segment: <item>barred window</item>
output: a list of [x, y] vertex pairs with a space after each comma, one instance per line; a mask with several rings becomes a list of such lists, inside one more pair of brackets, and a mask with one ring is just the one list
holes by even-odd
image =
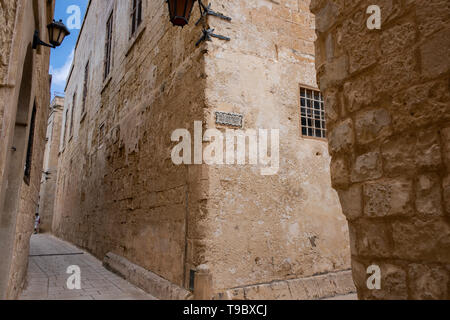
[[132, 24], [131, 29], [131, 35], [134, 35], [142, 21], [142, 0], [132, 0], [133, 3], [131, 15], [131, 20]]
[[107, 21], [106, 29], [107, 29], [106, 33], [105, 46], [105, 51], [104, 72], [104, 78], [105, 80], [108, 76], [110, 72], [111, 68], [111, 60], [112, 42], [113, 22], [113, 11]]
[[326, 138], [326, 127], [324, 106], [324, 102], [322, 94], [318, 91], [302, 87], [300, 88], [301, 110], [301, 128], [303, 136], [321, 138]]

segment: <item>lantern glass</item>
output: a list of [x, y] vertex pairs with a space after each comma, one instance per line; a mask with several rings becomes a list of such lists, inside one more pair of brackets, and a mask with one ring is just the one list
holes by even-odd
[[55, 21], [54, 21], [50, 24], [47, 26], [49, 34], [49, 41], [53, 46], [57, 47], [61, 45], [65, 37], [70, 34], [70, 33], [67, 28], [62, 22], [61, 20], [57, 22]]
[[170, 19], [173, 25], [182, 27], [188, 24], [193, 7], [196, 0], [168, 0]]

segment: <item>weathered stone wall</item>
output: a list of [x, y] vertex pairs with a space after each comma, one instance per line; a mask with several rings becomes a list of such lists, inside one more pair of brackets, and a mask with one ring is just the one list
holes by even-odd
[[[7, 78], [9, 62], [11, 51], [11, 45], [13, 37], [13, 32], [16, 14], [17, 5], [17, 1], [2, 1], [0, 8], [0, 22], [3, 27], [0, 31], [0, 86], [4, 88], [7, 84]], [[5, 112], [6, 103], [5, 103], [7, 96], [5, 96], [3, 92], [1, 92], [0, 99], [0, 136], [4, 135], [3, 134], [3, 116]], [[0, 159], [0, 177], [2, 177], [4, 172], [3, 166], [4, 158], [3, 155]]]
[[[276, 175], [262, 176], [258, 166], [248, 165], [212, 166], [208, 168], [207, 199], [197, 223], [204, 227], [204, 239], [191, 245], [204, 247], [195, 264], [207, 264], [213, 276], [213, 288], [217, 292], [236, 287], [250, 287], [245, 290], [232, 291], [236, 298], [305, 299], [301, 286], [282, 280], [303, 278], [350, 268], [350, 257], [348, 231], [340, 206], [337, 193], [331, 188], [329, 166], [330, 161], [326, 141], [301, 137], [299, 85], [317, 87], [314, 58], [314, 17], [309, 11], [309, 1], [276, 1], [254, 0], [248, 1], [235, 0], [231, 1], [211, 1], [212, 7], [232, 17], [232, 23], [210, 16], [208, 23], [218, 33], [231, 37], [231, 42], [216, 41], [206, 44], [208, 52], [205, 56], [206, 70], [206, 97], [207, 108], [205, 112], [207, 127], [215, 128], [215, 111], [233, 112], [244, 115], [244, 129], [280, 129], [280, 167]], [[275, 281], [275, 285], [257, 286]], [[224, 133], [226, 128], [217, 126]]]
[[[209, 16], [208, 23], [217, 33], [231, 36], [231, 43], [215, 39], [196, 48], [195, 43], [201, 35], [201, 28], [193, 26], [198, 17], [198, 8], [194, 9], [190, 25], [182, 29], [171, 27], [165, 1], [144, 1], [144, 19], [136, 40], [129, 38], [129, 1], [91, 1], [75, 53], [74, 67], [67, 85], [57, 192], [53, 231], [59, 236], [89, 250], [101, 259], [108, 251], [120, 256], [178, 285], [189, 288], [190, 272], [200, 266], [207, 269], [213, 278], [211, 293], [232, 298], [297, 298], [320, 297], [320, 293], [312, 293], [312, 287], [294, 280], [305, 278], [305, 282], [330, 284], [326, 294], [347, 293], [352, 286], [345, 272], [310, 280], [311, 276], [350, 269], [348, 229], [340, 208], [337, 193], [331, 188], [327, 144], [324, 140], [302, 139], [300, 127], [300, 84], [315, 87], [313, 19], [308, 10], [309, 1], [234, 1], [212, 1], [212, 7], [234, 18], [231, 23]], [[244, 115], [244, 129], [280, 129], [281, 159], [280, 171], [274, 176], [262, 176], [257, 166], [209, 166], [205, 165], [175, 166], [171, 159], [171, 150], [177, 144], [170, 141], [172, 132], [179, 128], [188, 129], [193, 135], [194, 121], [202, 121], [204, 130], [215, 127], [215, 111], [236, 112]], [[103, 81], [103, 64], [106, 21], [114, 9], [113, 62], [111, 76]], [[90, 60], [89, 89], [84, 116], [82, 104], [82, 93], [85, 65]], [[73, 137], [70, 128], [74, 92], [76, 96]], [[243, 290], [227, 290], [237, 286]], [[274, 281], [274, 286], [264, 285]]]
[[[34, 31], [39, 29], [43, 39], [46, 40], [46, 26], [53, 17], [54, 2], [24, 1], [1, 1], [0, 12], [0, 21], [5, 21], [6, 28], [2, 27], [1, 34], [0, 92], [0, 122], [0, 254], [2, 258], [0, 264], [0, 299], [12, 299], [16, 298], [24, 283], [27, 268], [30, 236], [33, 230], [34, 215], [37, 206], [45, 141], [45, 135], [50, 92], [50, 78], [48, 74], [50, 52], [50, 48], [31, 49]], [[25, 160], [33, 105], [36, 105], [36, 116], [30, 179], [28, 185], [23, 181]]]
[[[200, 172], [198, 168], [173, 165], [171, 158], [171, 133], [178, 128], [191, 128], [195, 119], [202, 119], [204, 87], [203, 52], [194, 46], [201, 32], [192, 26], [182, 28], [172, 28], [167, 15], [167, 5], [162, 1], [143, 1], [143, 20], [136, 37], [130, 38], [130, 1], [91, 1], [75, 53], [74, 68], [66, 89], [64, 118], [68, 109], [68, 119], [63, 119], [63, 128], [66, 132], [60, 157], [53, 232], [79, 246], [87, 249], [101, 259], [110, 251], [137, 264], [180, 286], [189, 286], [185, 282], [186, 245], [187, 211], [198, 211], [197, 183]], [[104, 81], [104, 48], [107, 18], [114, 9], [113, 59], [110, 77]], [[89, 90], [86, 102], [86, 115], [82, 115], [82, 96], [85, 65], [90, 60]], [[74, 111], [74, 130], [71, 138], [69, 127], [73, 96], [76, 91], [77, 100]]]
[[0, 51], [0, 83], [3, 84], [6, 82], [6, 78], [7, 74], [10, 56], [14, 30], [16, 13], [17, 5], [18, 1], [1, 1], [0, 10], [0, 23], [2, 26], [0, 33], [0, 44], [1, 42]]
[[[333, 186], [338, 190], [344, 213], [348, 217], [350, 229], [353, 272], [360, 299], [450, 299], [450, 183], [450, 92], [449, 88], [450, 8], [447, 0], [419, 1], [343, 1], [314, 0], [310, 5], [317, 18], [317, 68], [320, 86], [326, 97], [330, 152], [332, 156], [331, 170]], [[380, 5], [382, 21], [381, 30], [369, 30], [366, 26], [368, 5]], [[368, 290], [366, 269], [371, 265], [378, 265], [381, 269], [381, 290]]]
[[41, 220], [40, 232], [51, 232], [52, 228], [55, 197], [58, 166], [58, 159], [60, 148], [60, 143], [62, 119], [64, 104], [64, 98], [55, 96], [50, 106], [49, 112], [50, 112], [47, 125], [46, 144], [44, 155], [44, 162], [42, 170], [41, 189], [39, 199], [39, 212]]

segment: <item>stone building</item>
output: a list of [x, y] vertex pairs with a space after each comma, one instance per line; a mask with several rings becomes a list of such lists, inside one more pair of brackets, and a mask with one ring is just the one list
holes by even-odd
[[[67, 83], [60, 151], [53, 229], [56, 235], [92, 252], [110, 267], [160, 298], [188, 298], [192, 290], [200, 298], [255, 299], [308, 299], [347, 293], [354, 289], [350, 273], [350, 255], [347, 223], [341, 211], [337, 193], [331, 187], [328, 152], [321, 94], [317, 91], [314, 52], [314, 19], [309, 10], [309, 1], [211, 0], [211, 7], [233, 18], [231, 22], [212, 16], [206, 18], [207, 26], [232, 39], [226, 42], [215, 38], [196, 47], [202, 28], [194, 25], [200, 14], [194, 9], [190, 24], [182, 29], [171, 26], [166, 1], [101, 1], [90, 1], [75, 52], [73, 66]], [[233, 119], [243, 120], [242, 130], [279, 130], [279, 169], [272, 175], [261, 175], [261, 165], [182, 164], [173, 164], [172, 153], [178, 143], [171, 140], [176, 129], [189, 129], [194, 145], [203, 147], [193, 132], [210, 132], [220, 142], [219, 133], [235, 128], [220, 120], [224, 113]], [[270, 144], [274, 161], [277, 140], [273, 137]], [[205, 151], [212, 144], [203, 141]]]
[[52, 228], [54, 203], [55, 197], [58, 166], [58, 160], [60, 148], [60, 143], [62, 119], [64, 104], [64, 98], [59, 96], [55, 96], [50, 105], [49, 114], [47, 125], [46, 142], [44, 156], [44, 162], [42, 170], [41, 186], [39, 200], [39, 212], [41, 220], [40, 232], [51, 232]]
[[37, 29], [43, 40], [48, 40], [46, 26], [53, 19], [54, 1], [4, 0], [0, 6], [0, 45], [0, 257], [0, 300], [16, 298], [23, 284], [27, 267], [30, 235], [33, 229], [34, 215], [37, 208], [45, 140], [45, 134], [50, 96], [49, 56], [50, 48], [39, 47], [35, 50], [32, 49], [33, 35]]
[[[349, 221], [352, 257], [353, 275], [361, 299], [450, 299], [450, 52], [450, 8], [448, 0], [416, 1], [343, 1], [313, 0], [310, 6], [316, 15], [318, 39], [316, 43], [318, 80], [326, 99], [330, 152], [332, 156], [331, 169], [333, 186], [338, 190], [344, 213]], [[372, 265], [379, 266], [381, 273], [381, 290], [368, 290], [366, 269]], [[370, 30], [365, 21], [370, 17], [365, 12], [370, 5], [378, 5], [381, 10], [381, 29]]]

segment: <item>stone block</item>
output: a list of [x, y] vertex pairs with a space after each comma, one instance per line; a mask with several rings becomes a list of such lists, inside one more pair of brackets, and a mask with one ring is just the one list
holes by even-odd
[[343, 89], [344, 101], [346, 109], [350, 112], [354, 112], [371, 103], [373, 97], [373, 93], [372, 82], [368, 79], [361, 79], [357, 81], [353, 80], [345, 83]]
[[402, 173], [409, 174], [415, 171], [415, 160], [414, 156], [416, 140], [416, 136], [412, 134], [405, 134], [400, 137], [387, 142], [381, 146], [381, 152], [383, 160], [384, 168], [385, 172], [389, 174], [396, 175]]
[[378, 96], [385, 94], [391, 94], [392, 88], [405, 88], [412, 85], [414, 83], [419, 79], [418, 65], [417, 58], [413, 51], [409, 50], [410, 51], [402, 51], [393, 56], [393, 55], [382, 56], [377, 63], [371, 76], [373, 83], [376, 83], [375, 90], [375, 94]]
[[444, 209], [447, 215], [450, 216], [450, 175], [447, 175], [443, 180], [443, 187], [442, 185], [443, 191], [444, 205]]
[[369, 257], [382, 257], [387, 258], [392, 256], [392, 249], [393, 251], [391, 228], [389, 223], [385, 223], [368, 219], [360, 219], [355, 225], [357, 237], [357, 243], [356, 243], [358, 255]]
[[357, 247], [358, 240], [357, 235], [358, 224], [356, 222], [349, 220], [348, 225], [349, 231], [349, 235], [350, 245], [351, 255], [356, 255], [358, 254]]
[[442, 215], [441, 186], [441, 182], [439, 176], [436, 174], [425, 174], [417, 177], [416, 186], [416, 200], [415, 202], [417, 211], [422, 215], [427, 216], [437, 216]]
[[[327, 1], [325, 6], [319, 11], [316, 14], [316, 30], [320, 32], [324, 32], [327, 30], [335, 23], [338, 12], [338, 9], [334, 3], [330, 1]], [[313, 6], [314, 8], [314, 4], [310, 4]]]
[[324, 91], [328, 88], [335, 85], [340, 84], [348, 75], [348, 59], [346, 55], [342, 55], [335, 58], [330, 62], [323, 66], [322, 70], [319, 70], [319, 74], [318, 76], [321, 90]]
[[382, 300], [405, 300], [408, 298], [407, 281], [407, 275], [405, 271], [400, 267], [392, 264], [380, 264], [381, 276], [381, 290], [372, 290], [371, 295], [373, 299]]
[[[352, 262], [352, 267], [355, 281], [360, 299], [367, 300], [404, 300], [408, 298], [407, 277], [407, 273], [400, 267], [396, 265], [381, 262], [377, 260], [370, 260], [354, 259]], [[368, 267], [374, 265], [380, 267], [381, 277], [380, 281], [381, 289], [369, 289], [367, 284], [370, 274], [367, 273]]]
[[379, 0], [377, 3], [380, 7], [382, 14], [382, 25], [384, 25], [391, 21], [392, 21], [400, 17], [404, 12], [402, 6], [402, 1], [398, 0]]
[[448, 89], [448, 81], [444, 80], [436, 80], [412, 86], [404, 90], [394, 94], [391, 107], [392, 123], [394, 132], [403, 133], [408, 131], [412, 128], [420, 128], [428, 126], [439, 121], [446, 121], [450, 120], [450, 106], [448, 102], [450, 99], [450, 92]]
[[440, 167], [442, 161], [440, 143], [440, 138], [438, 133], [436, 129], [432, 130], [420, 131], [417, 138], [418, 139], [416, 147], [415, 158], [416, 165], [417, 167], [429, 170], [436, 169]]
[[382, 163], [380, 154], [378, 151], [374, 151], [361, 155], [357, 157], [351, 174], [351, 182], [360, 182], [364, 181], [377, 179], [381, 177], [383, 173], [382, 170]]
[[[270, 300], [275, 300], [275, 297], [271, 284], [263, 284], [261, 285], [248, 287], [244, 288], [244, 293], [246, 300], [255, 300], [259, 299]], [[286, 285], [286, 290], [287, 288], [287, 283]]]
[[339, 114], [339, 93], [335, 90], [328, 90], [324, 95], [325, 102], [324, 104], [325, 108], [325, 112], [327, 119], [327, 123], [328, 125], [335, 122], [338, 118]]
[[415, 1], [416, 21], [417, 21], [418, 29], [421, 39], [427, 39], [429, 36], [437, 31], [447, 24], [448, 28], [448, 18], [450, 15], [450, 8], [447, 0], [429, 0], [425, 2], [421, 1]]
[[353, 279], [360, 299], [364, 299], [366, 295], [366, 291], [368, 290], [367, 285], [367, 275], [366, 271], [368, 267], [371, 263], [367, 264], [367, 267], [365, 264], [360, 258], [356, 259], [357, 258], [352, 258], [352, 267]]
[[421, 54], [422, 73], [425, 77], [434, 78], [439, 76], [447, 72], [450, 68], [450, 59], [448, 59], [450, 52], [450, 26], [447, 25], [447, 27], [433, 35], [427, 38], [423, 43], [420, 50]]
[[447, 128], [443, 129], [442, 128], [441, 133], [442, 149], [444, 165], [446, 166], [448, 172], [450, 172], [450, 127]]
[[362, 187], [358, 185], [355, 185], [346, 190], [338, 189], [338, 192], [340, 200], [344, 215], [346, 216], [348, 220], [353, 220], [359, 218], [362, 214]]
[[333, 272], [322, 275], [287, 280], [249, 286], [241, 288], [232, 289], [216, 294], [215, 299], [250, 300], [260, 299], [269, 300], [309, 300], [322, 299], [335, 296], [349, 294], [355, 292], [355, 288], [352, 277], [352, 273], [348, 270], [344, 271]]
[[409, 290], [411, 293], [411, 299], [422, 300], [444, 300], [449, 299], [449, 289], [450, 273], [444, 267], [436, 265], [414, 264], [410, 264], [408, 268]]
[[309, 277], [290, 280], [287, 281], [293, 300], [302, 300], [323, 299], [329, 297], [348, 294], [354, 292], [355, 292], [355, 286], [353, 282], [352, 273], [348, 270]]
[[392, 235], [395, 249], [394, 252], [395, 257], [408, 260], [437, 262], [446, 263], [450, 263], [450, 226], [447, 221], [437, 217], [436, 219], [428, 220], [413, 219], [409, 221], [396, 221], [392, 223]]
[[388, 111], [384, 109], [377, 109], [359, 113], [356, 117], [355, 124], [355, 128], [356, 138], [358, 143], [363, 144], [369, 143], [377, 139], [381, 139], [389, 135], [391, 131], [390, 125], [392, 120]]
[[368, 217], [404, 216], [409, 216], [413, 214], [412, 195], [413, 191], [412, 182], [407, 180], [399, 179], [395, 180], [385, 180], [378, 182], [372, 182], [364, 185], [364, 215]]
[[365, 30], [363, 30], [367, 32], [361, 32], [356, 34], [352, 42], [350, 42], [346, 48], [348, 52], [349, 58], [349, 73], [352, 74], [360, 72], [376, 63], [378, 59], [380, 43], [380, 38], [378, 33], [368, 32]]
[[329, 148], [332, 155], [339, 152], [348, 150], [350, 148], [354, 145], [354, 138], [353, 123], [351, 119], [346, 119], [336, 125], [329, 135]]
[[388, 29], [382, 29], [381, 42], [381, 55], [386, 56], [393, 54], [399, 54], [407, 48], [412, 46], [416, 40], [416, 29], [414, 23], [409, 21], [406, 21], [401, 24], [395, 25]]
[[192, 298], [192, 293], [174, 284], [167, 280], [160, 277], [154, 273], [134, 264], [122, 257], [110, 252], [105, 256], [103, 264], [107, 269], [117, 274], [159, 299], [168, 300], [187, 300]]
[[341, 157], [337, 158], [333, 157], [331, 161], [331, 169], [330, 167], [331, 174], [332, 186], [335, 188], [342, 189], [340, 188], [345, 189], [348, 185], [350, 182], [350, 176], [348, 166], [345, 159]]

